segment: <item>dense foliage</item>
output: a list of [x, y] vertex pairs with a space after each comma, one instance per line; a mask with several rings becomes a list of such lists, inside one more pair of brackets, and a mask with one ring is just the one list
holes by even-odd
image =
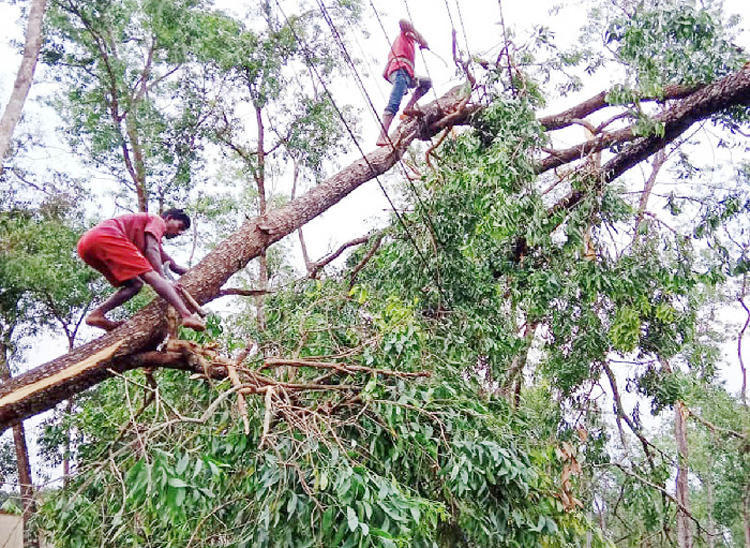
[[[735, 165], [707, 164], [698, 136], [688, 135], [656, 155], [644, 178], [669, 182], [665, 193], [629, 174], [603, 186], [601, 153], [583, 155], [575, 166], [540, 174], [539, 158], [557, 144], [538, 118], [551, 84], [570, 92], [586, 74], [608, 66], [623, 77], [607, 96], [607, 105], [621, 108], [607, 123], [630, 123], [636, 138], [663, 134], [653, 103], [671, 84], [693, 89], [739, 69], [747, 57], [732, 44], [733, 21], [712, 6], [657, 1], [596, 6], [590, 16], [587, 39], [571, 51], [559, 51], [544, 27], [524, 46], [507, 46], [495, 65], [474, 57], [462, 69], [474, 75], [475, 115], [428, 151], [413, 149], [418, 178], [400, 187], [400, 213], [348, 256], [345, 264], [297, 277], [286, 247], [277, 248], [260, 274], [243, 272], [242, 284], [261, 280], [272, 289], [262, 300], [236, 298], [231, 312], [210, 316], [207, 333], [180, 332], [183, 339], [233, 361], [245, 384], [165, 369], [129, 372], [80, 395], [73, 412], [59, 412], [47, 421], [39, 441], [48, 464], [72, 460], [75, 470], [65, 483], [42, 491], [35, 526], [59, 548], [98, 546], [417, 546], [421, 547], [740, 546], [750, 530], [750, 429], [742, 341], [750, 314], [746, 302], [750, 166], [736, 136], [748, 119], [745, 105], [710, 119], [721, 145], [742, 159]], [[317, 88], [323, 77], [344, 76], [344, 60], [324, 31], [327, 20], [310, 11], [288, 18], [272, 2], [257, 2], [258, 19], [247, 25], [195, 1], [83, 2], [64, 0], [49, 8], [46, 61], [57, 66], [67, 93], [56, 102], [81, 161], [105, 167], [125, 183], [117, 194], [129, 204], [162, 207], [179, 198], [212, 229], [196, 246], [202, 251], [224, 237], [244, 218], [286, 201], [265, 184], [293, 173], [311, 181], [322, 178], [344, 145], [352, 110], [334, 108], [333, 97]], [[90, 299], [93, 276], [73, 259], [75, 240], [83, 227], [74, 207], [21, 207], [17, 199], [0, 210], [0, 310], [3, 329], [48, 327], [51, 309], [62, 327], [74, 325]], [[216, 153], [226, 164], [216, 177], [241, 180], [236, 194], [199, 186], [196, 174]], [[722, 343], [737, 345], [743, 387], [722, 384]], [[340, 0], [332, 11], [342, 29], [355, 32], [363, 5]], [[252, 104], [255, 137], [240, 114], [243, 102]], [[316, 74], [312, 84], [303, 82], [297, 69]], [[618, 154], [626, 145], [618, 142], [602, 154]], [[739, 329], [726, 311], [742, 311]], [[564, 205], [572, 193], [583, 196], [572, 208]]]

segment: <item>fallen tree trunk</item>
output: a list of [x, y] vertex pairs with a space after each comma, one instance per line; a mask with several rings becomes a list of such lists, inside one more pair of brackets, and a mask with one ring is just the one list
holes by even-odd
[[[224, 241], [180, 280], [199, 303], [204, 303], [221, 294], [221, 288], [227, 280], [268, 247], [330, 208], [362, 184], [388, 171], [396, 162], [414, 139], [427, 139], [446, 127], [463, 124], [478, 106], [467, 106], [465, 94], [458, 87], [423, 108], [424, 118], [402, 124], [394, 134], [395, 149], [383, 147], [359, 160], [287, 205], [264, 216], [246, 221], [239, 230]], [[59, 402], [120, 372], [145, 366], [144, 360], [135, 356], [155, 349], [165, 338], [167, 328], [164, 302], [158, 299], [136, 315], [123, 326], [71, 352], [0, 385], [0, 431], [23, 419], [52, 408]], [[664, 125], [664, 135], [636, 139], [629, 127], [620, 131], [623, 141], [633, 143], [601, 167], [601, 185], [611, 181], [673, 140], [695, 123], [734, 106], [750, 104], [750, 64], [739, 71], [689, 94], [657, 117]], [[582, 148], [561, 163], [559, 159], [539, 162], [537, 173], [574, 160], [592, 150]], [[554, 207], [572, 208], [581, 200], [583, 193], [575, 191]], [[601, 101], [594, 101], [575, 115], [596, 108]], [[562, 126], [571, 115], [557, 117], [556, 125]], [[593, 148], [609, 146], [592, 140]]]
[[[459, 109], [465, 96], [460, 87], [456, 87], [441, 98], [422, 108], [425, 116], [420, 120], [401, 124], [394, 133], [394, 149], [382, 147], [360, 159], [300, 197], [264, 216], [246, 221], [237, 232], [226, 239], [197, 265], [181, 278], [181, 282], [199, 303], [205, 303], [218, 295], [226, 281], [269, 246], [327, 210], [364, 183], [388, 171], [397, 162], [414, 138], [426, 138], [440, 131], [437, 122]], [[121, 327], [62, 356], [25, 373], [0, 386], [0, 431], [27, 417], [52, 408], [58, 403], [118, 373], [143, 366], [142, 360], [132, 360], [132, 356], [155, 349], [164, 340], [167, 330], [165, 302], [158, 298]], [[451, 122], [463, 123], [472, 109], [463, 107]]]

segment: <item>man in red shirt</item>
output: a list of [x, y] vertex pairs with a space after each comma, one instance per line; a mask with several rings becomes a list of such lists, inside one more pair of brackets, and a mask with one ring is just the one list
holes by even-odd
[[430, 78], [416, 76], [414, 71], [415, 53], [415, 42], [419, 44], [421, 49], [429, 49], [426, 41], [410, 22], [401, 19], [399, 23], [401, 32], [392, 45], [390, 50], [386, 67], [383, 74], [386, 80], [393, 84], [390, 98], [382, 116], [382, 129], [377, 141], [377, 146], [384, 146], [388, 144], [388, 130], [400, 106], [403, 97], [406, 93], [408, 88], [416, 88], [412, 96], [404, 109], [403, 114], [407, 116], [417, 115], [418, 111], [415, 107], [417, 100], [427, 93], [432, 84]]
[[172, 284], [163, 277], [162, 263], [169, 260], [171, 270], [182, 276], [188, 269], [179, 266], [163, 251], [161, 243], [163, 237], [170, 239], [181, 234], [191, 226], [190, 217], [182, 209], [170, 209], [159, 216], [147, 213], [128, 214], [101, 222], [83, 235], [77, 245], [78, 254], [86, 263], [104, 275], [111, 284], [120, 289], [86, 317], [86, 324], [109, 331], [123, 324], [106, 318], [106, 313], [123, 304], [136, 295], [146, 282], [180, 314], [183, 326], [199, 331], [205, 330], [204, 322], [190, 311]]

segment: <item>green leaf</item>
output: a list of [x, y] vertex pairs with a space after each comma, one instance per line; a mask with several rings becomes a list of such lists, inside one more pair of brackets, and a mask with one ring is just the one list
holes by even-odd
[[354, 509], [350, 507], [347, 507], [347, 523], [350, 531], [355, 531], [359, 525], [359, 521], [356, 513]]
[[182, 475], [188, 467], [190, 461], [189, 454], [186, 452], [178, 462], [175, 471], [178, 475]]
[[293, 514], [296, 508], [298, 499], [295, 493], [292, 492], [288, 501], [287, 505], [286, 510], [289, 515]]

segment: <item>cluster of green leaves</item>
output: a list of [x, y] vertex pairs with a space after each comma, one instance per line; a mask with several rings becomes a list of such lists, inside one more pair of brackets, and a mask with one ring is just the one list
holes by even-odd
[[[180, 200], [192, 185], [195, 172], [201, 167], [197, 137], [210, 109], [209, 72], [205, 63], [218, 28], [226, 30], [228, 17], [209, 10], [202, 2], [194, 0], [153, 0], [146, 2], [72, 2], [51, 3], [45, 18], [48, 39], [43, 52], [44, 61], [56, 68], [55, 78], [66, 87], [65, 94], [49, 99], [62, 114], [67, 137], [84, 163], [109, 170], [120, 180], [131, 182], [119, 194], [127, 201], [133, 200], [132, 187], [137, 181], [163, 206], [165, 201]], [[125, 165], [124, 150], [130, 150], [130, 165]]]
[[[276, 175], [282, 168], [278, 165], [265, 164], [263, 175], [257, 155], [258, 143], [244, 143], [241, 136], [245, 133], [246, 115], [243, 110], [248, 101], [256, 110], [256, 121], [260, 120], [269, 141], [262, 144], [264, 150], [278, 150], [274, 156], [282, 161], [291, 160], [314, 178], [322, 175], [325, 162], [333, 159], [344, 150], [348, 135], [340, 116], [346, 117], [349, 126], [356, 129], [358, 122], [348, 107], [338, 100], [339, 107], [335, 109], [332, 97], [319, 88], [318, 76], [323, 79], [323, 86], [345, 73], [347, 64], [317, 9], [300, 15], [288, 16], [281, 12], [270, 2], [264, 0], [259, 7], [265, 23], [248, 26], [233, 22], [234, 29], [217, 34], [212, 44], [213, 65], [217, 71], [217, 85], [231, 85], [218, 99], [218, 110], [222, 111], [212, 130], [214, 139], [234, 153], [239, 152], [240, 159], [255, 177]], [[327, 8], [344, 36], [358, 15], [360, 2], [339, 2], [337, 7]], [[301, 71], [316, 75], [312, 83], [300, 78]]]
[[83, 230], [81, 223], [70, 215], [70, 208], [33, 210], [16, 208], [0, 212], [0, 278], [2, 282], [0, 289], [0, 324], [4, 343], [9, 346], [12, 336], [20, 337], [31, 334], [43, 327], [55, 325], [64, 328], [68, 334], [74, 332], [80, 320], [81, 315], [91, 302], [92, 290], [96, 293], [102, 288], [92, 270], [85, 267], [78, 258], [75, 250], [77, 241]]
[[[307, 358], [346, 354], [346, 363], [377, 369], [432, 373], [429, 379], [405, 380], [382, 373], [336, 374], [321, 382], [319, 370], [298, 368], [289, 383], [330, 383], [333, 389], [299, 392], [290, 400], [297, 414], [276, 410], [263, 446], [263, 398], [249, 397], [250, 436], [245, 436], [231, 398], [222, 401], [204, 425], [174, 420], [176, 410], [186, 417], [199, 415], [230, 386], [188, 382], [180, 372], [159, 372], [160, 405], [148, 406], [120, 439], [120, 428], [143, 402], [137, 374], [129, 374], [132, 384], [109, 382], [78, 403], [80, 411], [67, 419], [86, 440], [77, 447], [78, 465], [87, 470], [63, 490], [51, 494], [42, 511], [42, 528], [53, 533], [56, 546], [90, 546], [105, 541], [112, 546], [152, 543], [183, 546], [219, 542], [240, 546], [450, 546], [459, 541], [474, 546], [563, 546], [591, 529], [579, 513], [564, 511], [556, 484], [561, 465], [538, 418], [512, 409], [504, 399], [489, 395], [477, 399], [478, 384], [462, 375], [474, 358], [467, 353], [460, 364], [446, 365], [444, 356], [431, 354], [437, 332], [417, 308], [392, 294], [388, 299], [361, 284], [348, 293], [344, 283], [311, 281], [269, 299], [266, 331], [253, 333], [264, 352]], [[46, 441], [50, 452], [61, 442], [52, 426]]]
[[[662, 369], [633, 367], [625, 372], [629, 386], [647, 399], [654, 415], [687, 398], [692, 391], [713, 381], [718, 357], [713, 340], [705, 339], [698, 315], [707, 295], [742, 263], [736, 255], [730, 261], [719, 251], [733, 241], [723, 230], [743, 216], [745, 200], [734, 193], [708, 192], [700, 208], [676, 214], [695, 236], [687, 239], [657, 221], [643, 222], [621, 188], [614, 185], [600, 191], [597, 181], [578, 174], [571, 182], [572, 189], [586, 194], [573, 211], [551, 209], [534, 184], [529, 160], [541, 140], [525, 99], [495, 101], [469, 131], [441, 149], [441, 169], [425, 180], [422, 197], [406, 220], [411, 237], [393, 238], [374, 259], [373, 267], [359, 278], [384, 289], [399, 279], [399, 295], [409, 297], [431, 323], [436, 333], [428, 342], [445, 361], [442, 370], [458, 363], [489, 386], [509, 390], [518, 374], [518, 362], [540, 382], [548, 382], [561, 405], [592, 405], [581, 396], [600, 379], [603, 364], [618, 355], [637, 363], [667, 359], [686, 366], [684, 370], [668, 373]], [[634, 543], [661, 530], [670, 519], [658, 491], [625, 474], [613, 475], [617, 493], [626, 493], [628, 502], [646, 525], [642, 535], [623, 530]], [[673, 465], [663, 454], [654, 463], [635, 466], [638, 474], [654, 485], [666, 485]], [[597, 432], [585, 449], [586, 455], [606, 466], [606, 433]], [[559, 414], [547, 418], [564, 429], [555, 435], [565, 439], [566, 418]], [[595, 258], [585, 257], [587, 235], [597, 248]], [[637, 429], [641, 425], [638, 404], [630, 418]], [[708, 243], [715, 252], [709, 255], [694, 252]], [[421, 254], [414, 254], [412, 239], [421, 246]], [[534, 353], [528, 353], [535, 338]]]
[[[138, 413], [151, 389], [144, 388], [137, 373], [106, 383], [77, 402], [77, 413], [50, 427], [44, 440], [46, 454], [58, 459], [69, 426], [80, 434], [74, 455], [81, 473], [66, 488], [49, 493], [38, 519], [60, 547], [156, 545], [311, 546], [609, 546], [584, 517], [599, 499], [615, 509], [622, 501], [634, 526], [608, 524], [610, 533], [635, 544], [668, 528], [674, 514], [657, 489], [669, 480], [673, 464], [665, 457], [633, 466], [646, 483], [621, 470], [602, 475], [604, 487], [594, 485], [598, 471], [591, 466], [578, 478], [573, 471], [575, 458], [603, 467], [610, 464], [607, 429], [598, 407], [587, 399], [608, 360], [617, 355], [652, 364], [668, 358], [687, 364], [683, 372], [634, 367], [624, 372], [636, 394], [648, 398], [655, 413], [693, 397], [712, 380], [717, 353], [700, 335], [699, 310], [707, 291], [732, 276], [745, 276], [747, 259], [732, 250], [721, 230], [743, 218], [749, 202], [740, 191], [723, 197], [711, 193], [696, 211], [678, 196], [670, 200], [671, 212], [688, 228], [682, 236], [657, 221], [644, 221], [623, 190], [581, 173], [571, 176], [570, 189], [585, 195], [574, 209], [552, 208], [535, 173], [534, 157], [545, 138], [534, 111], [544, 98], [531, 83], [510, 98], [495, 96], [466, 132], [440, 146], [438, 167], [423, 179], [404, 226], [396, 222], [353, 286], [338, 279], [297, 283], [266, 298], [264, 327], [256, 326], [250, 314], [232, 324], [212, 319], [208, 332], [192, 338], [202, 344], [218, 339], [231, 354], [253, 339], [262, 356], [341, 362], [361, 367], [355, 374], [304, 366], [262, 371], [272, 379], [313, 389], [281, 391], [269, 410], [261, 396], [248, 395], [249, 436], [244, 434], [228, 381], [217, 384], [186, 379], [182, 372], [158, 372], [159, 397]], [[281, 22], [268, 1], [259, 5], [268, 28], [249, 29], [225, 17], [198, 18], [207, 39], [164, 56], [164, 63], [182, 63], [187, 52], [196, 52], [209, 76], [245, 87], [254, 106], [273, 116], [287, 154], [317, 175], [343, 135], [328, 98], [293, 88], [292, 63], [314, 63], [325, 76], [337, 68], [331, 41], [322, 39], [312, 58], [300, 51], [294, 33], [315, 44], [323, 35], [316, 14]], [[625, 85], [611, 93], [610, 103], [633, 104], [641, 93], [657, 96], [665, 84], [706, 82], [737, 65], [728, 37], [711, 16], [688, 5], [664, 3], [608, 23], [610, 44], [635, 73], [638, 95]], [[744, 446], [738, 442], [700, 471], [718, 486], [714, 504], [735, 505], [748, 478]], [[723, 424], [747, 415], [729, 396], [714, 420]], [[206, 198], [199, 206], [207, 216], [237, 211], [230, 198], [216, 205]], [[739, 524], [738, 513], [716, 507], [713, 511], [730, 530]], [[167, 18], [191, 29], [190, 6]], [[644, 116], [636, 129], [645, 136], [661, 130]], [[249, 155], [243, 169], [257, 177], [261, 165]], [[238, 117], [223, 121], [227, 132], [244, 129]], [[589, 493], [582, 511], [574, 501], [579, 489]], [[584, 53], [559, 61], [565, 66], [586, 60]], [[352, 255], [349, 266], [361, 263], [367, 248]], [[557, 450], [562, 442], [578, 449], [569, 455]], [[640, 427], [637, 405], [630, 422]], [[228, 112], [236, 97], [222, 98]], [[695, 253], [707, 241], [712, 252]], [[359, 3], [341, 3], [346, 13]], [[429, 377], [403, 377], [424, 371]]]
[[745, 60], [743, 54], [732, 42], [732, 30], [738, 23], [736, 18], [722, 25], [722, 13], [714, 8], [699, 8], [692, 2], [663, 2], [659, 1], [640, 4], [635, 12], [610, 20], [605, 41], [613, 47], [618, 59], [632, 69], [639, 90], [650, 96], [658, 96], [666, 84], [694, 85], [708, 83], [739, 68]]

